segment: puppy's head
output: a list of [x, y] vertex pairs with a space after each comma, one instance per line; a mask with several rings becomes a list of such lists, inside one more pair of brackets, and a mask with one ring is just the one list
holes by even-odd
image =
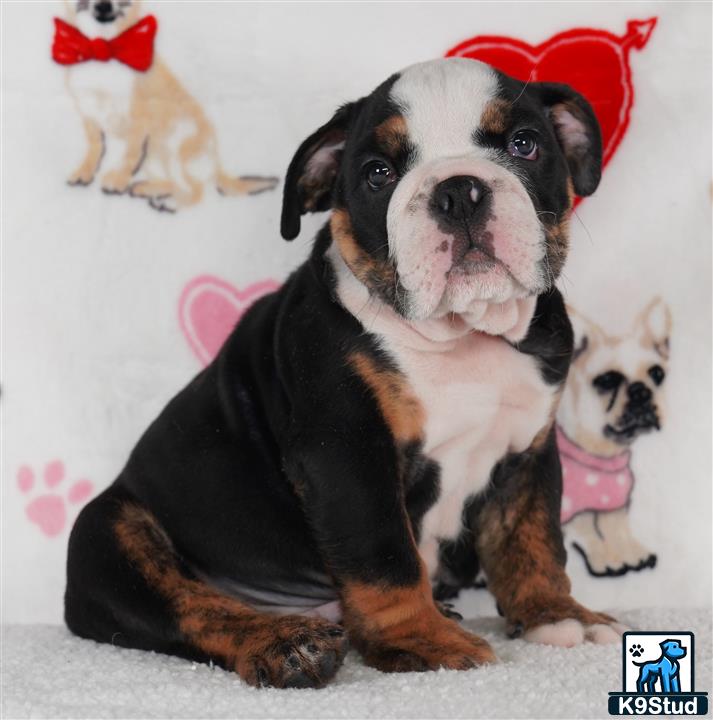
[[671, 320], [667, 306], [658, 297], [648, 305], [635, 321], [632, 331], [621, 337], [608, 336], [599, 326], [572, 310], [568, 310], [575, 332], [575, 349], [572, 363], [560, 409], [559, 418], [567, 434], [584, 447], [598, 454], [609, 455], [621, 451], [622, 446], [628, 446], [641, 434], [661, 428], [661, 393], [666, 377], [669, 354], [669, 340]]
[[583, 98], [565, 85], [518, 82], [482, 63], [467, 59], [448, 58], [415, 65], [388, 79], [369, 96], [345, 106], [300, 146], [286, 176], [281, 234], [288, 240], [299, 234], [300, 214], [332, 208], [331, 233], [349, 268], [366, 286], [409, 320], [436, 318], [455, 313], [467, 318], [482, 311], [483, 304], [537, 295], [553, 285], [567, 254], [567, 224], [574, 194], [589, 195], [598, 185], [601, 167], [601, 135], [592, 109]]
[[139, 19], [140, 11], [140, 0], [65, 0], [68, 12], [68, 19], [83, 33], [88, 37], [101, 37], [107, 39], [111, 39], [122, 32]]

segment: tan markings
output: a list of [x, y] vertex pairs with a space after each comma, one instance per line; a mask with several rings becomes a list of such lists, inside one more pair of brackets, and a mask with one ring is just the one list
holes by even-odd
[[557, 551], [550, 536], [549, 525], [551, 521], [541, 502], [528, 497], [522, 490], [520, 495], [505, 506], [497, 504], [486, 505], [482, 512], [479, 523], [478, 552], [488, 579], [488, 585], [506, 616], [518, 613], [523, 602], [534, 596], [569, 595], [570, 583], [557, 557]]
[[328, 189], [328, 185], [324, 182], [322, 178], [313, 178], [309, 179], [303, 176], [298, 180], [299, 196], [303, 199], [302, 204], [305, 212], [316, 212], [318, 201]]
[[[264, 682], [277, 686], [289, 685], [295, 677], [305, 675], [310, 686], [321, 687], [337, 669], [346, 650], [343, 635], [338, 627], [320, 619], [295, 616], [275, 616], [259, 612], [232, 598], [221, 594], [206, 583], [187, 577], [181, 570], [170, 540], [153, 515], [137, 505], [127, 504], [121, 508], [114, 528], [119, 545], [150, 587], [169, 602], [175, 613], [176, 622], [188, 645], [222, 665], [237, 672], [250, 684], [258, 685]], [[320, 660], [326, 653], [334, 653], [334, 661], [326, 672], [320, 669]], [[310, 644], [314, 648], [306, 653], [303, 648]]]
[[546, 442], [549, 437], [553, 423], [549, 420], [534, 437], [528, 449], [529, 452], [536, 452], [540, 450], [544, 447]]
[[563, 267], [567, 257], [569, 248], [569, 214], [567, 213], [557, 222], [551, 225], [544, 224], [545, 233], [547, 258], [550, 272], [557, 279]]
[[568, 177], [566, 182], [568, 203], [567, 208], [559, 219], [548, 225], [548, 221], [554, 216], [546, 214], [542, 216], [543, 226], [545, 233], [547, 260], [550, 272], [555, 280], [559, 276], [567, 257], [569, 249], [569, 238], [571, 211], [573, 207], [575, 196], [572, 178]]
[[388, 262], [377, 260], [371, 256], [358, 245], [353, 235], [351, 221], [347, 211], [340, 208], [334, 210], [330, 219], [330, 226], [332, 237], [336, 243], [344, 260], [354, 274], [366, 287], [382, 296], [393, 292], [396, 284], [396, 278], [393, 266]]
[[545, 446], [555, 422], [556, 415], [558, 410], [563, 390], [563, 386], [553, 395], [552, 403], [548, 419], [545, 424], [535, 436], [529, 447], [529, 452], [536, 452], [540, 450]]
[[[147, 177], [141, 193], [133, 194], [151, 198], [153, 206], [159, 209], [172, 209], [197, 203], [203, 195], [203, 183], [192, 174], [190, 164], [201, 156], [209, 158], [214, 170], [214, 180], [219, 193], [230, 195], [259, 192], [274, 187], [278, 181], [274, 178], [248, 177], [230, 177], [221, 168], [214, 129], [200, 105], [188, 92], [160, 59], [156, 57], [147, 72], [135, 72], [129, 109], [126, 113], [116, 113], [97, 134], [111, 134], [125, 141], [126, 147], [119, 165], [102, 176], [102, 189], [108, 193], [124, 193], [129, 189], [134, 175], [148, 160], [158, 175]], [[70, 80], [72, 71], [71, 66], [66, 73], [67, 87], [84, 122], [88, 141], [87, 157], [69, 179], [71, 184], [89, 184], [101, 160], [96, 130], [88, 125], [97, 122], [83, 113], [79, 97], [73, 90]], [[140, 2], [134, 2], [124, 10], [124, 15], [114, 22], [117, 36], [138, 20]], [[96, 87], [95, 96], [105, 98], [107, 105], [113, 101], [108, 88]], [[67, 10], [70, 21], [76, 21], [76, 13], [69, 3]], [[174, 172], [174, 167], [178, 168], [178, 177]], [[180, 140], [176, 150], [175, 139]]]
[[351, 355], [349, 360], [361, 378], [374, 394], [384, 418], [395, 440], [401, 443], [405, 443], [422, 440], [425, 415], [422, 405], [413, 393], [402, 374], [394, 370], [379, 368], [373, 359], [363, 352], [358, 352]]
[[590, 611], [580, 605], [570, 596], [571, 584], [565, 572], [563, 548], [557, 534], [560, 530], [552, 525], [559, 520], [551, 516], [542, 498], [528, 494], [527, 487], [532, 469], [526, 466], [517, 480], [521, 488], [518, 495], [503, 505], [493, 500], [483, 508], [478, 520], [478, 535], [476, 543], [479, 558], [488, 580], [488, 585], [505, 617], [511, 631], [522, 631], [568, 618], [576, 619], [585, 624], [608, 623], [613, 620], [607, 616]]
[[375, 136], [382, 150], [389, 156], [393, 158], [405, 149], [408, 145], [408, 130], [406, 122], [403, 116], [399, 115], [393, 115], [384, 121], [375, 128]]
[[507, 130], [509, 123], [511, 104], [500, 98], [495, 98], [487, 103], [482, 113], [480, 120], [480, 127], [483, 131], [496, 134], [502, 134]]
[[570, 210], [574, 203], [575, 196], [574, 183], [570, 175], [567, 179], [567, 192], [569, 203]]
[[362, 654], [367, 664], [386, 672], [436, 669], [443, 667], [454, 669], [465, 669], [494, 661], [495, 657], [486, 641], [463, 630], [452, 620], [445, 617], [436, 607], [424, 567], [422, 567], [421, 579], [414, 587], [393, 587], [355, 583], [345, 585], [342, 591], [345, 622], [349, 629], [352, 642]]

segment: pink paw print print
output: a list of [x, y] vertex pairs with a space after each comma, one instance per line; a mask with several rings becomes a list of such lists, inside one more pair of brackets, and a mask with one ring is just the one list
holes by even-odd
[[[54, 537], [60, 534], [66, 526], [67, 516], [67, 504], [79, 505], [89, 498], [93, 490], [93, 485], [88, 479], [81, 479], [70, 485], [65, 493], [51, 492], [59, 489], [65, 478], [65, 470], [64, 463], [58, 459], [46, 465], [43, 472], [43, 484], [47, 491], [34, 497], [25, 507], [25, 512], [29, 520], [39, 526], [42, 533], [49, 537]], [[35, 472], [28, 465], [23, 465], [18, 470], [16, 479], [20, 492], [29, 497], [33, 492], [38, 490]]]

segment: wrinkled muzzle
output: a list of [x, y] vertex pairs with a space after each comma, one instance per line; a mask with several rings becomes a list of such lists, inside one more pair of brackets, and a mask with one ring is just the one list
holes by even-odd
[[478, 319], [491, 303], [505, 303], [538, 294], [548, 287], [545, 265], [546, 236], [531, 199], [521, 181], [514, 173], [485, 156], [462, 156], [436, 160], [417, 166], [401, 179], [390, 201], [387, 217], [387, 228], [390, 254], [397, 269], [405, 314], [412, 319], [422, 319], [456, 313]]

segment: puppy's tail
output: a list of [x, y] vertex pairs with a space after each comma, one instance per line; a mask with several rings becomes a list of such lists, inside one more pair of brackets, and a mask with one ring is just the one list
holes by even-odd
[[277, 177], [253, 176], [230, 176], [218, 165], [216, 170], [215, 179], [216, 189], [223, 195], [241, 195], [245, 194], [254, 195], [272, 189], [278, 184], [279, 180]]

